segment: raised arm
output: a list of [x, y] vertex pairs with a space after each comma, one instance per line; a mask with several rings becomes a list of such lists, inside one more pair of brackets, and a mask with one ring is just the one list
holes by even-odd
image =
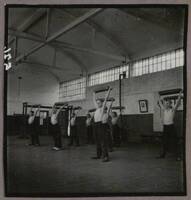
[[51, 111], [50, 116], [52, 116], [54, 108], [55, 108], [55, 103], [52, 107]]
[[159, 95], [158, 101], [159, 105], [163, 110], [164, 108], [164, 107], [161, 96]]
[[94, 113], [87, 112], [90, 114], [91, 121], [93, 119], [94, 115]]
[[[101, 111], [101, 116], [103, 116], [105, 107], [106, 107], [106, 104], [110, 94], [111, 90], [111, 88], [109, 88], [107, 93], [106, 94], [103, 104]], [[108, 112], [108, 111], [107, 110], [107, 112]]]
[[103, 111], [105, 107], [110, 94], [111, 90], [111, 88], [109, 86], [108, 92], [106, 94], [103, 104]]
[[114, 100], [113, 98], [108, 108], [108, 112], [107, 110], [108, 114], [110, 114], [112, 105], [113, 105]]
[[96, 95], [94, 91], [93, 94], [93, 101], [95, 108], [99, 107], [97, 105], [96, 99]]
[[76, 111], [73, 109], [71, 113], [72, 116], [73, 114], [73, 117], [71, 117], [76, 119], [77, 115], [77, 111]]
[[62, 106], [57, 110], [56, 115], [57, 117], [58, 115], [60, 112], [60, 111], [66, 106], [64, 105]]
[[182, 90], [181, 90], [178, 97], [177, 101], [173, 109], [175, 110], [173, 111], [176, 111], [180, 103], [181, 99], [183, 95]]
[[34, 116], [36, 117], [37, 114], [40, 110], [40, 105], [39, 105], [37, 110], [35, 112]]
[[30, 111], [30, 113], [33, 109], [33, 106], [32, 104]]

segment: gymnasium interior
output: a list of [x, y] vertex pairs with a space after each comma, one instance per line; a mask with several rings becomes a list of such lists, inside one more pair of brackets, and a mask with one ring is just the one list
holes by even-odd
[[[186, 8], [182, 6], [91, 6], [12, 6], [7, 7], [7, 45], [11, 50], [11, 57], [12, 66], [6, 73], [7, 77], [5, 135], [4, 133], [5, 149], [5, 171], [6, 195], [22, 197], [103, 196], [154, 195], [166, 195], [185, 194], [184, 125], [185, 103], [182, 99], [174, 118], [174, 124], [179, 140], [179, 147], [174, 147], [181, 149], [181, 160], [177, 161], [173, 153], [173, 147], [166, 159], [155, 159], [160, 150], [161, 134], [163, 130], [161, 118], [161, 110], [158, 104], [159, 95], [172, 98], [174, 103], [179, 90], [184, 89], [186, 64], [185, 60], [186, 16]], [[112, 88], [111, 95], [114, 99], [113, 108], [121, 118], [119, 125], [122, 134], [120, 147], [115, 147], [110, 153], [110, 161], [106, 163], [90, 159], [96, 152], [95, 144], [87, 144], [86, 123], [86, 115], [95, 109], [93, 101], [93, 92], [108, 86]], [[69, 137], [68, 132], [68, 116], [66, 111], [62, 111], [59, 115], [60, 132], [62, 133], [63, 151], [52, 151], [53, 140], [49, 126], [51, 108], [57, 102], [63, 102], [76, 108], [80, 107], [77, 116], [77, 128], [80, 146], [68, 146]], [[37, 108], [40, 103], [40, 112], [36, 117], [38, 121], [35, 125], [40, 137], [40, 147], [28, 146], [29, 134], [27, 130], [27, 118], [31, 107]], [[97, 96], [104, 97], [104, 92], [99, 92]]]

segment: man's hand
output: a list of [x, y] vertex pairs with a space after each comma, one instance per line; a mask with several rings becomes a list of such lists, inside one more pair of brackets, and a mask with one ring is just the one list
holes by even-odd
[[114, 98], [111, 98], [111, 99], [112, 104], [115, 100]]
[[181, 89], [179, 93], [179, 96], [183, 97], [183, 90]]
[[112, 89], [109, 85], [108, 90], [109, 93]]
[[163, 102], [163, 97], [159, 96], [159, 100]]

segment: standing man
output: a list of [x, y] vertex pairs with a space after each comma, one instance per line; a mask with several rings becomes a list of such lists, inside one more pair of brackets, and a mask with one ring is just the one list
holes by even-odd
[[102, 131], [101, 140], [102, 152], [103, 162], [108, 162], [109, 160], [109, 155], [108, 150], [110, 146], [110, 148], [112, 147], [110, 143], [111, 141], [111, 133], [109, 125], [109, 117], [110, 111], [113, 101], [114, 100], [112, 100], [109, 106], [109, 108], [108, 108], [105, 106], [103, 110], [102, 117]]
[[36, 110], [34, 113], [33, 108], [32, 106], [29, 114], [28, 123], [28, 128], [30, 135], [30, 140], [31, 140], [29, 144], [29, 145], [40, 146], [39, 137], [39, 133], [37, 129], [36, 130], [35, 118], [37, 114], [40, 110], [40, 104], [37, 110], [36, 108]]
[[163, 128], [162, 145], [162, 152], [158, 158], [165, 158], [166, 155], [169, 149], [170, 143], [173, 140], [176, 145], [176, 152], [177, 160], [180, 160], [177, 149], [179, 148], [177, 146], [178, 142], [176, 132], [174, 125], [174, 117], [177, 109], [180, 103], [182, 95], [182, 89], [180, 92], [176, 103], [175, 106], [172, 106], [172, 103], [170, 99], [164, 100], [160, 98], [159, 100], [159, 104], [161, 108], [163, 111]]
[[75, 146], [80, 146], [79, 143], [79, 137], [77, 129], [76, 121], [77, 115], [77, 113], [75, 113], [75, 110], [72, 110], [72, 112], [70, 122], [70, 142], [69, 146], [72, 146], [75, 142]]
[[111, 119], [112, 129], [112, 133], [114, 145], [115, 147], [119, 147], [121, 142], [120, 129], [118, 125], [118, 121], [119, 117], [117, 114], [117, 112], [113, 112], [115, 111], [111, 112]]
[[102, 151], [102, 137], [103, 133], [102, 126], [102, 117], [104, 110], [106, 106], [107, 100], [109, 97], [111, 90], [111, 88], [109, 88], [107, 94], [106, 94], [104, 102], [100, 99], [96, 99], [95, 92], [93, 94], [93, 101], [96, 108], [96, 110], [94, 114], [94, 126], [95, 140], [96, 144], [97, 156], [91, 158], [96, 159], [100, 159], [103, 152]]
[[55, 103], [53, 107], [52, 106], [51, 117], [51, 132], [53, 136], [54, 142], [54, 147], [52, 149], [57, 151], [61, 149], [62, 147], [62, 138], [60, 128], [58, 122], [58, 116], [60, 112], [65, 106], [63, 106], [58, 109], [56, 108]]
[[93, 138], [93, 132], [92, 127], [93, 129], [92, 124], [92, 117], [90, 113], [88, 113], [86, 117], [86, 126], [87, 140], [87, 144], [93, 144], [94, 143]]

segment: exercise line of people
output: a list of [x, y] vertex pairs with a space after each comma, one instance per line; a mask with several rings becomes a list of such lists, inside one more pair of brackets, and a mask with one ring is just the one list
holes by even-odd
[[[108, 108], [106, 105], [112, 88], [109, 88], [106, 94], [105, 99], [98, 99], [93, 95], [94, 99], [93, 100], [95, 104], [96, 110], [94, 114], [88, 113], [86, 120], [87, 143], [93, 144], [96, 143], [97, 152], [97, 156], [93, 157], [94, 159], [98, 159], [102, 157], [104, 162], [109, 161], [108, 151], [113, 151], [113, 142], [115, 146], [119, 146], [120, 142], [120, 134], [119, 127], [117, 123], [118, 119], [118, 116], [116, 112], [111, 112], [111, 108], [114, 101], [112, 97]], [[62, 149], [62, 137], [58, 120], [58, 116], [61, 111], [65, 106], [65, 105], [58, 108], [55, 104], [52, 108], [50, 118], [50, 131], [53, 137], [54, 145], [52, 149], [57, 151]], [[40, 144], [39, 139], [38, 132], [35, 128], [35, 118], [40, 110], [40, 104], [38, 108], [34, 113], [32, 106], [29, 114], [28, 123], [29, 130], [31, 138], [31, 142], [30, 145], [39, 146]], [[76, 123], [77, 113], [79, 112], [72, 109], [71, 111], [68, 128], [70, 128], [70, 141], [69, 146], [76, 145], [74, 146], [79, 146], [79, 137]], [[112, 126], [109, 125], [109, 121], [111, 121]]]
[[[111, 98], [109, 106], [107, 106], [108, 100], [112, 89], [109, 87], [104, 99], [100, 98], [96, 98], [96, 92], [93, 93], [93, 101], [96, 109], [93, 115], [90, 113], [87, 114], [86, 122], [87, 138], [87, 142], [93, 144], [95, 141], [96, 147], [96, 156], [92, 157], [92, 159], [102, 159], [103, 162], [108, 162], [110, 159], [109, 154], [112, 150], [113, 144], [114, 141], [115, 146], [119, 146], [121, 140], [120, 129], [118, 125], [118, 121], [119, 117], [117, 113], [111, 110], [114, 100], [115, 99]], [[156, 158], [164, 158], [168, 152], [170, 143], [172, 140], [176, 141], [177, 146], [177, 137], [175, 133], [174, 123], [174, 119], [175, 113], [180, 103], [182, 95], [182, 91], [180, 91], [176, 105], [172, 107], [172, 103], [170, 99], [165, 100], [159, 97], [159, 104], [163, 112], [162, 120], [163, 122], [162, 148], [162, 153]], [[58, 108], [54, 105], [51, 112], [51, 118], [50, 122], [51, 128], [51, 132], [54, 141], [54, 145], [52, 149], [57, 151], [62, 149], [62, 137], [58, 121], [58, 116], [61, 111], [65, 106], [64, 105]], [[69, 146], [75, 145], [79, 147], [79, 138], [77, 126], [76, 124], [77, 112], [73, 109], [70, 116], [68, 129], [70, 127], [70, 141]], [[40, 110], [40, 104], [38, 108], [35, 112], [31, 109], [28, 120], [28, 124], [29, 130], [31, 137], [31, 141], [30, 145], [40, 146], [40, 144], [37, 130], [35, 130], [34, 120], [37, 114]], [[179, 161], [180, 157], [177, 150], [177, 158]]]

